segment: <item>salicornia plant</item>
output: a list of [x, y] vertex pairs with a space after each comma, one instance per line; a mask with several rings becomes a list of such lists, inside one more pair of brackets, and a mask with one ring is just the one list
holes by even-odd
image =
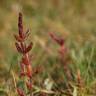
[[[30, 56], [29, 52], [32, 48], [33, 43], [32, 42], [29, 44], [26, 43], [26, 41], [28, 38], [29, 34], [29, 30], [28, 30], [25, 32], [23, 28], [23, 24], [22, 20], [23, 16], [22, 18], [22, 13], [19, 13], [18, 22], [18, 35], [15, 35], [16, 42], [15, 45], [17, 49], [17, 50], [21, 55], [21, 61], [19, 62], [20, 68], [20, 78], [22, 79], [26, 78], [26, 81], [25, 79], [24, 84], [26, 85], [28, 92], [29, 90], [30, 96], [32, 96], [31, 89], [32, 91], [32, 72], [31, 63]], [[17, 85], [17, 92], [19, 96], [26, 96], [27, 93], [21, 88], [20, 89]]]

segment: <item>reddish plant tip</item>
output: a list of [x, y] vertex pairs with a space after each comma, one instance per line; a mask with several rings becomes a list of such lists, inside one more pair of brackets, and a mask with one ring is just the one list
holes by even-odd
[[65, 40], [63, 38], [58, 36], [51, 32], [49, 34], [50, 36], [59, 46], [60, 47], [58, 53], [59, 51], [60, 56], [63, 57], [65, 53], [69, 52], [68, 51], [68, 47], [67, 49], [65, 45]]
[[18, 21], [20, 21], [17, 23], [22, 25], [22, 20], [23, 16], [22, 13], [19, 13]]
[[55, 33], [50, 32], [49, 34], [52, 39], [61, 46], [64, 45], [64, 39], [59, 37], [54, 34]]
[[23, 32], [23, 23], [22, 25], [23, 21], [22, 19], [23, 19], [22, 13], [19, 13], [18, 22], [19, 35], [22, 39], [24, 35]]

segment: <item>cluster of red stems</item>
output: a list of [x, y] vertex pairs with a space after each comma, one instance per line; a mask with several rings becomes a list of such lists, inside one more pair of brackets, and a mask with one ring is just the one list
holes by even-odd
[[[18, 34], [19, 33], [18, 35], [14, 35], [14, 36], [16, 40], [15, 47], [16, 45], [17, 50], [21, 55], [22, 53], [22, 58], [20, 62], [20, 68], [21, 72], [20, 73], [20, 77], [24, 77], [26, 76], [27, 78], [26, 85], [29, 90], [33, 89], [32, 88], [32, 82], [31, 82], [33, 71], [31, 67], [31, 61], [29, 52], [32, 48], [33, 44], [32, 42], [28, 45], [27, 46], [26, 41], [28, 38], [29, 34], [29, 30], [28, 30], [25, 32], [24, 33], [22, 18], [23, 20], [22, 13], [19, 13], [18, 22], [18, 32], [19, 30]], [[49, 34], [52, 39], [60, 46], [59, 53], [62, 58], [63, 61], [64, 54], [67, 52], [67, 48], [65, 46], [65, 40], [62, 38], [60, 38], [53, 33], [51, 31]], [[62, 62], [66, 64], [64, 64], [64, 69], [66, 72], [66, 73], [70, 79], [70, 71], [67, 66], [66, 62]], [[17, 92], [19, 96], [26, 96], [24, 92], [21, 88], [17, 88]], [[79, 82], [81, 78], [80, 77], [80, 71], [79, 73], [78, 80]]]
[[[27, 40], [29, 35], [29, 31], [28, 29], [25, 33], [23, 29], [23, 25], [22, 22], [23, 24], [22, 20], [23, 16], [22, 18], [22, 13], [19, 13], [18, 22], [18, 30], [19, 32], [18, 33], [20, 34], [16, 35], [15, 36], [16, 41], [15, 45], [17, 49], [17, 50], [21, 55], [22, 53], [22, 58], [20, 62], [20, 77], [25, 77], [26, 75], [27, 78], [26, 85], [29, 90], [33, 89], [32, 88], [32, 84], [31, 80], [32, 76], [32, 72], [31, 63], [30, 56], [29, 52], [32, 48], [33, 43], [32, 42], [28, 45], [26, 44], [26, 40]], [[17, 88], [17, 92], [19, 96], [25, 96], [25, 95], [24, 91], [20, 88]]]

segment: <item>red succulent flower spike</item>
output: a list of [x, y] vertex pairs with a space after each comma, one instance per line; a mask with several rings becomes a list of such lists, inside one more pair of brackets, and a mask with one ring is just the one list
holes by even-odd
[[22, 22], [23, 24], [22, 20], [23, 16], [22, 18], [22, 13], [19, 13], [18, 22], [19, 35], [22, 39], [24, 36], [23, 29], [23, 25]]
[[[20, 71], [20, 77], [26, 76], [28, 78], [26, 79], [30, 79], [29, 80], [26, 85], [28, 88], [29, 89], [31, 89], [31, 82], [32, 72], [31, 65], [30, 61], [32, 61], [30, 59], [29, 52], [32, 48], [33, 44], [32, 42], [27, 46], [25, 39], [26, 41], [29, 35], [29, 31], [28, 29], [25, 33], [23, 30], [23, 25], [22, 18], [23, 20], [22, 13], [19, 13], [18, 22], [18, 28], [19, 32], [18, 30], [19, 34], [20, 35], [14, 35], [15, 38], [17, 42], [15, 44], [16, 47], [18, 52], [21, 53], [22, 57], [20, 64], [20, 69], [21, 73]], [[25, 96], [25, 95], [22, 89], [18, 88], [17, 87], [17, 91], [19, 95], [20, 96]]]
[[51, 38], [61, 46], [64, 45], [64, 39], [62, 38], [60, 38], [53, 33], [51, 31], [49, 34]]
[[25, 96], [24, 91], [22, 89], [18, 88], [17, 87], [17, 92], [19, 96]]

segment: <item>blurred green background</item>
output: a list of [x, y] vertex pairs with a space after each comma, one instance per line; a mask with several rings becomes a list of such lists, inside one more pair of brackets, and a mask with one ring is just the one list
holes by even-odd
[[[57, 45], [53, 43], [48, 34], [49, 32], [53, 32], [61, 36], [66, 40], [66, 44], [69, 48], [70, 49], [70, 53], [73, 59], [74, 62], [75, 60], [74, 67], [77, 62], [77, 66], [83, 70], [82, 73], [85, 76], [89, 75], [93, 77], [88, 77], [86, 80], [92, 79], [90, 80], [92, 81], [96, 80], [94, 79], [96, 74], [95, 69], [96, 71], [96, 59], [95, 61], [96, 53], [95, 55], [96, 48], [95, 44], [96, 38], [96, 0], [0, 0], [0, 83], [4, 82], [5, 79], [8, 78], [9, 74], [8, 72], [12, 63], [13, 69], [18, 71], [17, 63], [19, 62], [19, 56], [18, 52], [17, 52], [14, 44], [15, 40], [13, 35], [17, 33], [18, 31], [18, 25], [17, 27], [18, 21], [18, 13], [21, 11], [23, 14], [24, 29], [26, 32], [27, 28], [29, 28], [31, 34], [29, 40], [33, 42], [34, 44], [32, 51], [32, 52], [35, 56], [34, 60], [31, 62], [33, 62], [33, 66], [41, 65], [45, 66], [46, 74], [50, 74], [52, 73], [54, 68], [52, 64], [57, 63], [55, 59], [56, 59], [57, 54], [57, 50], [58, 46]], [[92, 74], [86, 73], [87, 67], [90, 65], [92, 67], [91, 72], [92, 70]], [[92, 58], [91, 56], [92, 53]]]

